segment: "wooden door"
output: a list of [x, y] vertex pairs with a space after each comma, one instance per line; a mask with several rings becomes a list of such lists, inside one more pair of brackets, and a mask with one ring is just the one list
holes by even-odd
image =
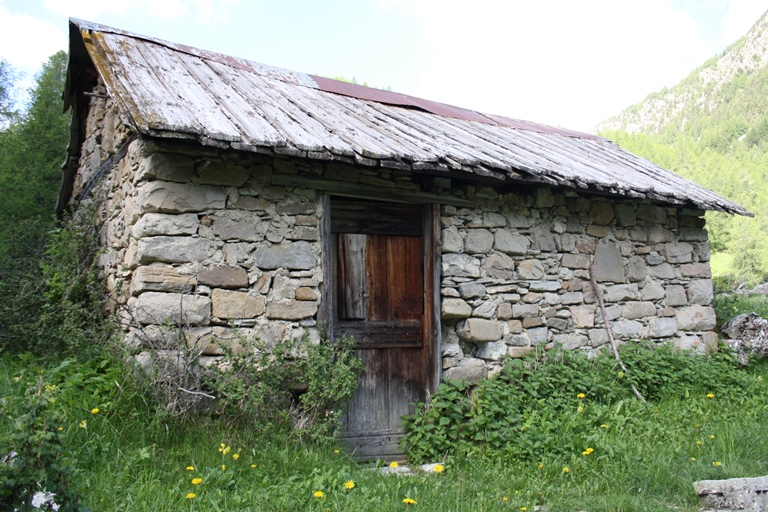
[[354, 336], [356, 351], [364, 365], [357, 392], [350, 402], [344, 422], [346, 442], [358, 457], [386, 457], [401, 453], [397, 441], [402, 437], [401, 416], [414, 412], [411, 403], [424, 400], [434, 386], [436, 370], [433, 292], [434, 286], [431, 233], [424, 207], [420, 206], [352, 200], [331, 199], [331, 233], [333, 281], [333, 337]]

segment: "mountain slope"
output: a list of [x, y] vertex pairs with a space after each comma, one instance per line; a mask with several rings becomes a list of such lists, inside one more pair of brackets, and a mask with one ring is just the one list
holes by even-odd
[[649, 95], [644, 101], [601, 123], [597, 128], [598, 132], [622, 146], [717, 192], [745, 206], [756, 215], [753, 219], [707, 213], [712, 251], [729, 253], [735, 264], [728, 270], [736, 280], [753, 282], [768, 277], [768, 214], [768, 160], [768, 12], [753, 25], [745, 36], [725, 50], [720, 56], [710, 59], [675, 86]]

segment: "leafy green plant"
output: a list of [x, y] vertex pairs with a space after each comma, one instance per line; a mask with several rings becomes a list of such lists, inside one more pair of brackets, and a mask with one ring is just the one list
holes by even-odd
[[[550, 457], [577, 454], [595, 446], [603, 433], [602, 425], [622, 425], [631, 430], [644, 428], [641, 419], [648, 409], [665, 400], [681, 400], [696, 396], [732, 396], [747, 389], [751, 381], [749, 375], [739, 371], [732, 356], [724, 351], [706, 357], [668, 347], [651, 348], [629, 343], [621, 348], [621, 357], [631, 372], [626, 376], [609, 354], [603, 354], [591, 359], [579, 352], [551, 352], [542, 360], [531, 358], [509, 360], [504, 370], [494, 378], [483, 381], [471, 390], [466, 383], [444, 382], [430, 403], [404, 419], [406, 434], [404, 442], [409, 458], [417, 461], [438, 460], [446, 455], [463, 456], [482, 453], [507, 459], [535, 461]], [[634, 398], [631, 385], [638, 388], [650, 404], [643, 404]]]

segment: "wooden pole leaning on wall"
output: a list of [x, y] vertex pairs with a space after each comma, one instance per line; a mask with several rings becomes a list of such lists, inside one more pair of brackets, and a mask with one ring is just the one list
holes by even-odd
[[[619, 354], [617, 345], [612, 333], [607, 317], [602, 290], [598, 284], [594, 272], [594, 262], [591, 258], [589, 268], [590, 281], [594, 290], [602, 316], [605, 329], [612, 349], [616, 360], [626, 375], [629, 373]], [[643, 403], [648, 403], [633, 383], [630, 383], [632, 389], [634, 393]]]

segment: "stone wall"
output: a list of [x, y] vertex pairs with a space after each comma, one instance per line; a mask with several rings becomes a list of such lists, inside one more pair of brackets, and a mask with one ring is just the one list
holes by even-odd
[[[125, 157], [93, 188], [104, 212], [102, 269], [129, 348], [146, 361], [149, 353], [177, 348], [179, 327], [204, 359], [221, 356], [224, 344], [239, 349], [234, 340], [258, 338], [271, 344], [306, 336], [319, 340], [318, 323], [324, 274], [320, 222], [323, 217], [322, 192], [307, 186], [274, 186], [296, 178], [363, 187], [391, 196], [392, 191], [474, 201], [472, 209], [446, 205], [457, 201], [442, 200], [442, 357], [444, 377], [477, 380], [498, 371], [503, 355], [516, 357], [538, 347], [597, 350], [608, 342], [589, 274], [591, 262], [606, 302], [609, 325], [618, 340], [646, 338], [690, 348], [715, 344], [707, 236], [701, 211], [619, 201], [544, 188], [525, 188], [501, 195], [489, 188], [415, 175], [402, 169], [303, 159], [290, 154], [241, 152], [198, 145], [197, 141], [160, 142], [140, 138], [131, 142]], [[99, 166], [131, 136], [110, 100], [92, 97], [75, 189], [77, 195]]]
[[442, 349], [444, 378], [467, 378], [475, 381], [499, 370], [502, 356], [518, 357], [536, 348], [547, 349], [559, 345], [566, 349], [597, 350], [609, 341], [590, 276], [590, 266], [602, 291], [611, 332], [616, 340], [648, 339], [701, 350], [716, 343], [714, 310], [709, 306], [713, 297], [707, 238], [702, 211], [665, 207], [635, 202], [618, 202], [607, 198], [582, 196], [574, 192], [540, 188], [527, 193], [498, 194], [490, 188], [477, 191], [478, 208], [443, 207], [442, 270]]

